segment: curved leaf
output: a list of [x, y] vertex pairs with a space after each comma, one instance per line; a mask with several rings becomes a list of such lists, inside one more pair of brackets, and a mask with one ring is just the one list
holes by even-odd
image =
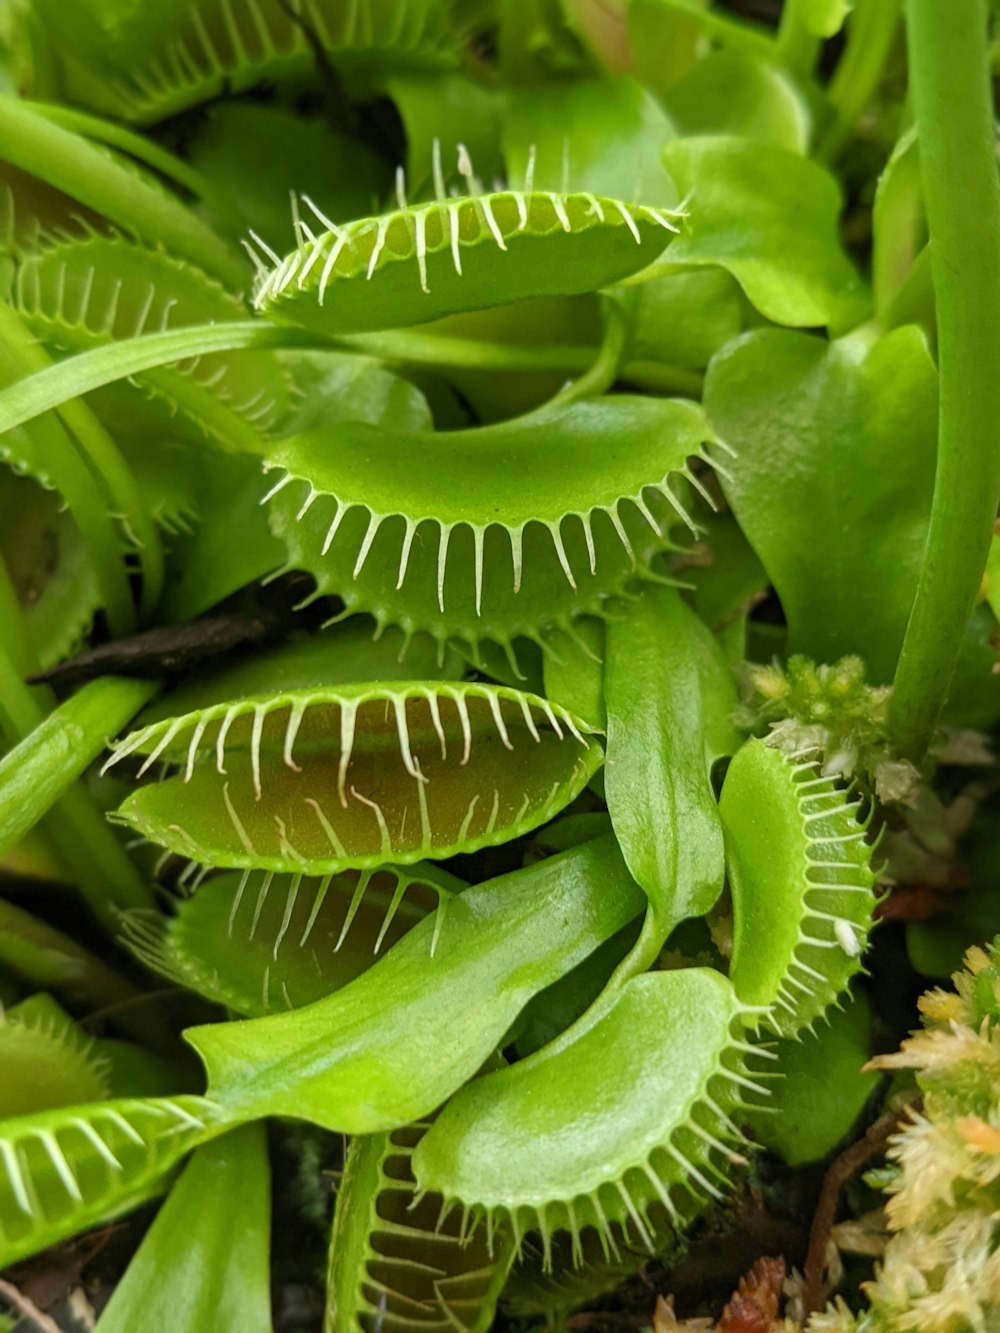
[[98, 1320], [97, 1333], [192, 1333], [271, 1333], [270, 1266], [270, 1177], [265, 1134], [262, 1126], [243, 1126], [197, 1149], [162, 1207]]
[[688, 199], [684, 229], [669, 250], [670, 263], [720, 266], [732, 273], [761, 314], [778, 323], [796, 326], [830, 325], [839, 330], [862, 321], [869, 301], [860, 278], [840, 246], [837, 231], [841, 200], [836, 180], [818, 164], [786, 150], [740, 138], [720, 136], [673, 140], [664, 147], [664, 158], [681, 194]]
[[937, 378], [921, 331], [910, 325], [891, 333], [872, 346], [860, 337], [829, 343], [809, 336], [777, 330], [755, 331], [734, 342], [714, 359], [706, 380], [705, 405], [714, 428], [736, 453], [722, 482], [728, 502], [778, 592], [789, 626], [788, 650], [828, 663], [855, 652], [863, 657], [873, 684], [891, 680], [913, 598], [924, 549], [936, 456]]

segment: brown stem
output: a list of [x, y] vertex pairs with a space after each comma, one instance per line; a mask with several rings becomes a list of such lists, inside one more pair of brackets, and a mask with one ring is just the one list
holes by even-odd
[[832, 1162], [826, 1173], [814, 1213], [804, 1271], [803, 1300], [805, 1318], [820, 1309], [823, 1301], [823, 1279], [827, 1249], [834, 1223], [841, 1190], [848, 1180], [873, 1158], [884, 1151], [889, 1141], [908, 1116], [911, 1109], [909, 1105], [882, 1116], [869, 1127], [863, 1138], [852, 1144]]

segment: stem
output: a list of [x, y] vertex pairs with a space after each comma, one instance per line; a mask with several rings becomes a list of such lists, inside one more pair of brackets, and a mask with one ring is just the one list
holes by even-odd
[[72, 197], [118, 225], [135, 231], [146, 241], [160, 245], [206, 270], [235, 291], [243, 290], [249, 281], [245, 263], [205, 224], [167, 191], [146, 181], [81, 136], [53, 122], [27, 104], [7, 95], [0, 97], [0, 157]]
[[[827, 129], [817, 148], [817, 158], [828, 163], [835, 162], [847, 146], [859, 117], [878, 88], [896, 36], [902, 0], [859, 0], [848, 20], [846, 48], [827, 90], [827, 97], [835, 112], [834, 122]], [[954, 0], [959, 6], [965, 0]]]
[[777, 40], [777, 54], [780, 61], [792, 74], [804, 79], [810, 79], [821, 48], [821, 38], [812, 32], [804, 21], [802, 0], [784, 0], [780, 17]]
[[924, 561], [896, 675], [889, 722], [898, 751], [917, 762], [925, 752], [947, 691], [983, 574], [1000, 496], [1000, 318], [1000, 206], [987, 54], [986, 0], [907, 0], [911, 84], [920, 142], [920, 164], [931, 244], [931, 261], [937, 311], [940, 393], [937, 470]]
[[136, 134], [121, 125], [70, 107], [31, 100], [28, 104], [34, 113], [63, 128], [117, 149], [149, 167], [165, 178], [181, 186], [198, 199], [207, 199], [213, 192], [211, 184], [193, 167], [151, 140]]
[[[45, 817], [41, 826], [49, 843], [94, 914], [113, 936], [120, 929], [119, 909], [133, 907], [153, 907], [153, 901], [144, 881], [105, 821], [85, 787], [77, 782], [70, 786]], [[0, 741], [15, 747], [46, 721], [46, 710], [55, 706], [51, 691], [44, 687], [28, 687], [0, 637]], [[0, 560], [0, 584], [9, 584], [5, 567]]]
[[[593, 359], [593, 351], [585, 347], [520, 347], [401, 332], [344, 337], [334, 341], [307, 330], [284, 328], [262, 320], [242, 320], [145, 335], [86, 351], [28, 377], [0, 394], [0, 435], [74, 398], [115, 381], [194, 356], [232, 350], [291, 348], [336, 348], [389, 363], [461, 368], [532, 371], [586, 371]], [[697, 372], [659, 362], [639, 361], [623, 366], [620, 377], [635, 385], [658, 392], [700, 396], [703, 377]]]
[[160, 687], [154, 682], [109, 676], [89, 682], [28, 732], [24, 739], [0, 759], [0, 856], [17, 843], [47, 812], [104, 749], [108, 738], [127, 724]]
[[[91, 473], [58, 414], [48, 414], [27, 424], [27, 435], [37, 457], [37, 466], [27, 471], [43, 484], [53, 486], [59, 492], [84, 540], [97, 576], [102, 602], [111, 630], [117, 637], [134, 631], [135, 611], [125, 563], [122, 556], [120, 533], [108, 512], [107, 500], [96, 477]], [[11, 386], [52, 363], [13, 308], [0, 301], [0, 385]], [[3, 446], [4, 456], [14, 462], [18, 457], [17, 439]]]
[[[372, 357], [388, 364], [433, 366], [443, 369], [475, 369], [500, 372], [583, 373], [593, 364], [594, 349], [577, 345], [557, 345], [521, 346], [406, 331], [389, 331], [384, 333], [351, 335], [337, 339], [337, 345], [345, 350]], [[652, 392], [700, 397], [703, 384], [702, 373], [666, 363], [647, 361], [629, 361], [620, 369], [619, 378]]]
[[241, 320], [173, 330], [108, 344], [78, 354], [35, 374], [0, 393], [0, 434], [21, 425], [42, 413], [62, 406], [67, 401], [124, 378], [189, 358], [221, 351], [250, 349], [330, 346], [329, 340], [313, 333], [279, 327], [263, 321]]
[[626, 316], [625, 301], [631, 306], [634, 302], [625, 297], [604, 300], [604, 330], [601, 344], [590, 366], [576, 379], [565, 386], [548, 401], [547, 407], [560, 407], [582, 399], [596, 397], [606, 392], [618, 378], [626, 347], [629, 330], [629, 322]]

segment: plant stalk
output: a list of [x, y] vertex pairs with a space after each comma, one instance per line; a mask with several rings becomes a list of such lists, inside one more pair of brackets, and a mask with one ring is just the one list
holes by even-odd
[[792, 74], [803, 79], [810, 78], [818, 58], [822, 40], [812, 32], [806, 24], [802, 13], [803, 7], [802, 0], [784, 0], [781, 12], [777, 40], [777, 54], [779, 59]]
[[920, 166], [929, 231], [937, 316], [940, 392], [937, 469], [924, 561], [896, 673], [889, 723], [897, 750], [917, 763], [924, 755], [947, 692], [985, 568], [1000, 491], [1000, 203], [988, 62], [986, 0], [907, 0], [907, 24], [912, 88], [920, 146]]
[[[879, 87], [895, 40], [900, 18], [901, 0], [859, 0], [847, 23], [847, 44], [827, 91], [828, 99], [835, 110], [835, 118], [824, 134], [817, 148], [817, 158], [828, 163], [836, 161], [849, 143], [859, 118]], [[965, 0], [954, 0], [959, 7]]]
[[1, 96], [0, 101], [0, 157], [73, 198], [119, 226], [136, 231], [145, 241], [160, 245], [206, 270], [233, 290], [242, 291], [250, 285], [247, 266], [235, 252], [176, 198], [134, 173], [85, 138], [57, 124], [15, 97]]

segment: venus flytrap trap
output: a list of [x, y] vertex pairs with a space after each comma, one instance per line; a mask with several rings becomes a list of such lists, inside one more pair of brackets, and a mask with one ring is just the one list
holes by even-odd
[[[436, 910], [436, 928], [443, 926], [448, 900], [464, 886], [440, 868], [414, 866], [408, 871], [390, 866], [375, 870], [311, 877], [247, 870], [214, 876], [192, 890], [191, 897], [179, 899], [171, 917], [135, 912], [124, 920], [124, 937], [131, 949], [150, 969], [242, 1015], [256, 1017], [313, 1002], [350, 982], [424, 917]], [[429, 957], [435, 953], [436, 937], [431, 936]]]
[[[986, 436], [989, 362], [955, 320], [967, 303], [983, 348], [995, 342], [997, 204], [981, 0], [907, 3], [915, 129], [904, 110], [895, 3], [788, 0], [775, 27], [679, 3], [502, 5], [474, 0], [173, 0], [150, 8], [119, 0], [19, 0], [0, 111], [0, 461], [16, 476], [0, 481], [0, 622], [0, 867], [34, 865], [21, 840], [32, 835], [93, 914], [52, 925], [40, 897], [33, 945], [18, 906], [0, 901], [0, 1056], [21, 1072], [0, 1095], [0, 1263], [14, 1262], [168, 1195], [98, 1324], [101, 1333], [147, 1324], [180, 1333], [285, 1333], [288, 1282], [308, 1284], [314, 1219], [275, 1190], [275, 1310], [268, 1295], [269, 1190], [263, 1131], [312, 1173], [351, 1135], [332, 1213], [322, 1319], [326, 1333], [509, 1329], [511, 1315], [556, 1326], [650, 1260], [675, 1259], [707, 1214], [718, 1228], [749, 1170], [769, 1208], [781, 1209], [782, 1177], [751, 1135], [788, 1165], [834, 1152], [848, 1117], [800, 1117], [802, 1080], [819, 1067], [857, 1112], [869, 1086], [852, 1068], [900, 1017], [884, 996], [908, 991], [872, 928], [877, 834], [943, 785], [924, 755], [956, 659], [951, 718], [1000, 719], [985, 642], [997, 621], [988, 595], [964, 629], [997, 494]], [[24, 682], [37, 668], [101, 669], [120, 671], [60, 697]], [[978, 191], [967, 261], [954, 208], [967, 170]], [[101, 928], [132, 954], [97, 965]], [[175, 1055], [180, 1027], [204, 1069]], [[876, 972], [874, 1026], [860, 991]]]
[[[436, 163], [437, 201], [407, 207], [400, 187], [400, 208], [396, 212], [337, 226], [312, 205], [320, 228], [318, 235], [301, 217], [295, 218], [300, 246], [261, 274], [253, 297], [256, 308], [269, 317], [334, 334], [357, 332], [387, 327], [383, 311], [391, 310], [392, 328], [433, 320], [459, 311], [480, 309], [530, 296], [565, 295], [596, 290], [634, 274], [658, 258], [671, 236], [680, 230], [680, 214], [590, 194], [533, 190], [530, 162], [523, 190], [445, 197], [440, 165]], [[471, 162], [460, 158], [469, 187], [476, 185]]]
[[119, 809], [116, 819], [153, 841], [203, 864], [316, 875], [471, 852], [532, 830], [574, 799], [602, 759], [600, 747], [570, 713], [534, 696], [496, 686], [415, 682], [296, 692], [222, 705], [153, 724], [128, 736], [115, 751], [112, 762], [141, 754], [140, 778], [158, 759], [177, 766], [178, 775], [138, 789]]
[[460, 1213], [442, 1219], [442, 1200], [431, 1193], [418, 1194], [412, 1171], [412, 1156], [428, 1126], [420, 1123], [392, 1132], [354, 1138], [349, 1150], [332, 1230], [324, 1328], [330, 1333], [387, 1317], [410, 1328], [485, 1331], [491, 1327], [499, 1294], [507, 1277], [513, 1255], [510, 1233], [503, 1229], [487, 1238], [485, 1232], [471, 1238], [465, 1235]]
[[[273, 530], [289, 547], [289, 566], [312, 572], [320, 592], [337, 594], [351, 611], [368, 611], [378, 622], [431, 633], [442, 643], [461, 639], [476, 653], [481, 639], [502, 645], [513, 658], [515, 638], [533, 639], [544, 648], [546, 632], [559, 629], [573, 636], [573, 622], [581, 613], [605, 614], [634, 581], [652, 577], [652, 557], [672, 546], [671, 527], [688, 516], [676, 491], [685, 479], [700, 485], [691, 461], [705, 454], [710, 429], [695, 403], [620, 395], [543, 409], [510, 422], [473, 430], [404, 434], [351, 424], [334, 431], [334, 443], [315, 430], [268, 448], [267, 467], [281, 474], [266, 495]], [[399, 468], [400, 446], [415, 460], [412, 471]], [[533, 483], [525, 488], [522, 469], [531, 462]]]

